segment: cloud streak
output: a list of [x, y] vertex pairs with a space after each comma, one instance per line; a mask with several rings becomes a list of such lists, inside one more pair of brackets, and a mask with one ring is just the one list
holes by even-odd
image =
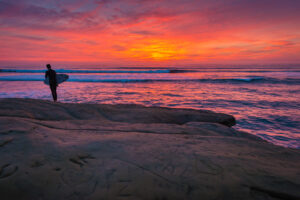
[[[279, 0], [230, 0], [226, 1], [210, 0], [193, 0], [189, 1], [179, 0], [95, 0], [75, 1], [67, 0], [57, 1], [17, 0], [13, 1], [3, 0], [0, 3], [0, 40], [2, 45], [0, 51], [5, 53], [5, 57], [0, 55], [0, 60], [18, 59], [23, 60], [31, 54], [35, 55], [36, 59], [52, 59], [81, 61], [106, 62], [116, 63], [121, 60], [125, 64], [137, 62], [154, 63], [162, 62], [166, 63], [175, 61], [184, 63], [223, 62], [234, 62], [243, 60], [266, 61], [272, 62], [272, 58], [277, 61], [288, 62], [300, 62], [298, 58], [285, 55], [296, 55], [300, 50], [300, 15], [298, 11], [300, 7], [300, 1], [296, 0], [283, 1]], [[26, 44], [35, 47], [31, 49], [22, 49], [21, 47]], [[55, 52], [55, 48], [64, 50], [63, 55], [60, 51]], [[17, 51], [19, 56], [15, 57]]]

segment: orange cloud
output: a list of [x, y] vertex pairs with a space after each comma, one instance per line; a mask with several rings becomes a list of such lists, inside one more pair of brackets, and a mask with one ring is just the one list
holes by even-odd
[[171, 64], [175, 63], [180, 64], [218, 63], [245, 62], [300, 62], [299, 54], [300, 44], [299, 1], [291, 1], [285, 2], [277, 0], [267, 0], [263, 2], [258, 0], [246, 1], [235, 1], [229, 0], [225, 2], [200, 0], [196, 1], [169, 1], [157, 0], [147, 1], [131, 0], [97, 1], [92, 0], [65, 2], [47, 1], [21, 0], [17, 2], [5, 0], [0, 2], [0, 61], [28, 61], [32, 62], [36, 61], [47, 62], [56, 61], [65, 62], [93, 62], [104, 63], [108, 65], [126, 65], [158, 63]]

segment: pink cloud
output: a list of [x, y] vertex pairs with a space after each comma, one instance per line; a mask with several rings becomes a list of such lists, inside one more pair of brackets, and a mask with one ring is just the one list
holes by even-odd
[[[0, 56], [0, 60], [11, 59], [25, 59], [31, 55], [36, 59], [45, 58], [90, 61], [88, 60], [112, 62], [119, 60], [134, 62], [137, 57], [134, 53], [146, 58], [138, 58], [150, 62], [153, 54], [159, 58], [166, 54], [165, 62], [175, 60], [179, 62], [200, 62], [212, 60], [238, 60], [248, 57], [257, 56], [262, 59], [266, 57], [282, 57], [288, 50], [292, 56], [299, 52], [300, 30], [299, 17], [300, 1], [294, 0], [287, 1], [273, 0], [245, 0], [241, 1], [231, 0], [226, 1], [210, 0], [193, 0], [189, 1], [175, 0], [171, 1], [163, 0], [96, 0], [74, 1], [68, 0], [60, 1], [14, 0], [16, 1], [2, 0], [0, 4], [0, 40], [1, 44], [0, 51], [5, 53]], [[25, 46], [31, 46], [31, 48], [21, 48]]]

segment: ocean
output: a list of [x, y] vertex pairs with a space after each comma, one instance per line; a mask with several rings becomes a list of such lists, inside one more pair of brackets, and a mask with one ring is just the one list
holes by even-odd
[[[83, 68], [54, 68], [57, 73], [64, 73], [69, 75], [69, 80], [58, 86], [58, 98], [59, 102], [76, 103], [134, 104], [141, 104], [147, 106], [159, 106], [175, 108], [186, 108], [210, 110], [233, 115], [237, 120], [236, 129], [248, 132], [263, 138], [275, 144], [293, 148], [300, 148], [300, 65], [291, 67], [287, 66], [271, 67], [258, 66], [228, 67], [199, 67], [170, 69], [166, 68], [111, 68], [107, 69]], [[45, 70], [43, 68], [23, 69], [16, 67], [2, 67], [0, 71], [0, 98], [30, 98], [52, 100], [49, 87], [43, 83]]]

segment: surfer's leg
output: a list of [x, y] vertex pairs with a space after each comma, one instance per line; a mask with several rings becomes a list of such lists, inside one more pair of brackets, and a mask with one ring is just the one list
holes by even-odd
[[54, 101], [54, 93], [53, 88], [50, 84], [50, 87], [53, 99]]
[[54, 101], [57, 101], [57, 97], [56, 86], [54, 85], [50, 85], [50, 87], [52, 95]]
[[54, 90], [54, 101], [57, 101], [57, 90], [56, 92], [57, 87], [55, 85]]

